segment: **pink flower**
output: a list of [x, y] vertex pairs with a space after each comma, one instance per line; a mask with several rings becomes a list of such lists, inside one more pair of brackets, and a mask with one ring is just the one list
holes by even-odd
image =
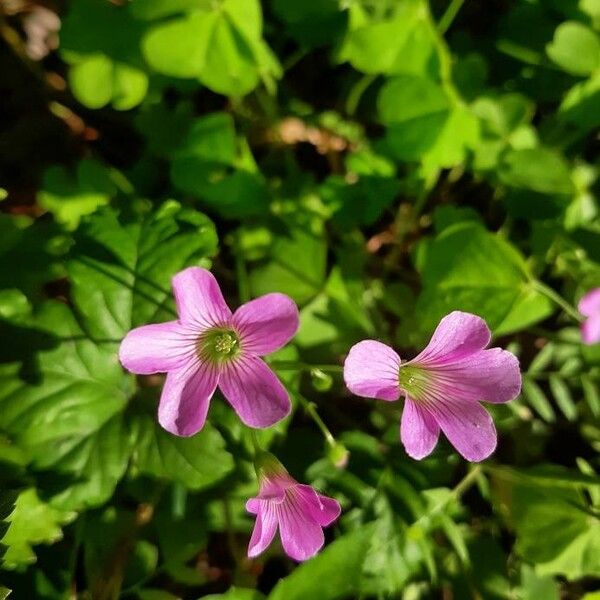
[[130, 331], [121, 343], [119, 357], [124, 367], [133, 373], [145, 375], [166, 372], [167, 376], [160, 400], [158, 415], [159, 422], [167, 431], [182, 436], [192, 436], [204, 426], [211, 398], [218, 387], [245, 424], [257, 428], [269, 427], [287, 416], [290, 410], [290, 400], [285, 388], [270, 369], [259, 357], [282, 348], [294, 336], [299, 324], [297, 307], [289, 297], [278, 293], [267, 294], [243, 305], [232, 314], [223, 297], [217, 281], [209, 271], [193, 266], [177, 274], [172, 281], [179, 319], [175, 321], [143, 326]]
[[278, 527], [284, 551], [294, 560], [303, 561], [313, 557], [324, 545], [324, 536], [322, 528], [331, 524], [339, 517], [341, 510], [339, 503], [332, 498], [319, 494], [309, 485], [300, 484], [292, 478], [281, 464], [272, 455], [263, 460], [263, 468], [259, 469], [260, 491], [257, 497], [249, 499], [245, 506], [248, 512], [257, 516], [248, 549], [248, 557], [253, 558], [260, 554], [271, 544]]
[[578, 309], [581, 314], [588, 318], [584, 321], [581, 327], [582, 340], [585, 344], [590, 345], [594, 344], [600, 341], [600, 288], [594, 288], [582, 297], [578, 305]]
[[421, 459], [431, 453], [437, 443], [440, 428], [460, 454], [469, 461], [480, 461], [488, 457], [496, 448], [497, 436], [491, 416], [478, 402], [482, 400], [493, 403], [508, 402], [519, 395], [521, 387], [521, 377], [518, 360], [512, 353], [499, 348], [485, 349], [492, 337], [484, 320], [473, 314], [455, 311], [443, 318], [436, 329], [427, 347], [414, 359], [404, 363], [393, 349], [382, 343], [372, 340], [363, 341], [352, 347], [344, 365], [344, 376], [347, 387], [356, 395], [395, 402], [403, 394], [405, 403], [401, 421], [400, 437], [408, 454], [415, 459]]

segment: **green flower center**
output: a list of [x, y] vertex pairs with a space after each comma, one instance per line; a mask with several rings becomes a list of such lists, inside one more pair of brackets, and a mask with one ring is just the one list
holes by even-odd
[[203, 333], [199, 338], [197, 344], [197, 349], [199, 357], [204, 360], [215, 363], [220, 363], [233, 358], [239, 354], [240, 350], [240, 342], [239, 337], [236, 332], [230, 329], [222, 328], [214, 328]]
[[401, 365], [399, 371], [399, 385], [412, 399], [417, 400], [424, 399], [429, 383], [429, 378], [427, 373], [424, 369], [410, 365]]

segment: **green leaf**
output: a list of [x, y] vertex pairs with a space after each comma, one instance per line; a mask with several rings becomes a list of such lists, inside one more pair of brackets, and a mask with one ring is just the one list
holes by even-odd
[[185, 137], [176, 154], [179, 157], [192, 157], [211, 162], [234, 166], [237, 156], [236, 132], [232, 116], [228, 113], [219, 112], [209, 114], [194, 120], [186, 133]]
[[363, 564], [373, 535], [373, 526], [365, 526], [353, 532], [345, 535], [336, 540], [310, 561], [301, 565], [285, 578], [279, 581], [269, 596], [269, 600], [304, 600], [308, 598], [319, 598], [319, 600], [334, 600], [356, 596], [361, 584]]
[[568, 166], [559, 154], [547, 148], [540, 147], [530, 149], [512, 150], [506, 153], [499, 167], [498, 174], [502, 182], [515, 188], [531, 190], [536, 192], [548, 194], [573, 194], [574, 188]]
[[400, 188], [398, 180], [391, 177], [381, 177], [365, 175], [359, 175], [357, 183], [349, 184], [343, 177], [334, 175], [329, 177], [320, 188], [319, 192], [324, 202], [334, 211], [333, 220], [343, 229], [363, 225], [372, 225], [393, 202]]
[[555, 399], [560, 409], [568, 420], [573, 421], [577, 419], [577, 409], [575, 405], [569, 388], [563, 379], [556, 375], [552, 375], [549, 379], [550, 388]]
[[10, 596], [11, 592], [11, 590], [5, 587], [0, 585], [0, 600], [5, 600]]
[[136, 421], [137, 439], [133, 459], [134, 465], [140, 473], [149, 474], [159, 478], [168, 478], [178, 482], [191, 489], [199, 489], [208, 487], [226, 476], [233, 468], [233, 458], [224, 448], [223, 437], [207, 423], [201, 432], [189, 438], [177, 437], [165, 431], [148, 418], [142, 417]]
[[187, 78], [199, 76], [200, 72], [205, 68], [212, 32], [218, 18], [216, 13], [202, 11], [177, 20], [171, 21], [153, 28], [144, 38], [142, 47], [146, 59], [150, 66], [158, 72], [170, 76]]
[[523, 257], [511, 244], [500, 237], [489, 232], [476, 223], [463, 223], [446, 229], [433, 240], [427, 248], [423, 262], [419, 267], [422, 276], [423, 290], [418, 300], [417, 307], [421, 330], [430, 334], [441, 317], [453, 310], [462, 310], [475, 313], [485, 318], [492, 330], [498, 335], [521, 329], [548, 316], [553, 310], [552, 303], [530, 286], [531, 275]]
[[585, 399], [593, 415], [596, 417], [600, 416], [600, 393], [596, 384], [592, 379], [584, 374], [581, 377], [581, 381]]
[[174, 77], [197, 78], [205, 85], [215, 92], [231, 96], [243, 96], [256, 87], [262, 77], [268, 83], [280, 74], [278, 63], [262, 39], [262, 14], [258, 0], [224, 0], [216, 10], [199, 10], [182, 17], [154, 27], [144, 38], [142, 48], [146, 59], [150, 66], [160, 73]]
[[146, 95], [148, 87], [148, 76], [142, 71], [125, 63], [114, 62], [107, 56], [103, 54], [95, 54], [86, 57], [72, 66], [69, 75], [69, 82], [74, 95], [80, 102], [89, 108], [97, 109], [103, 107], [112, 102], [113, 107], [119, 110], [128, 110], [138, 105]]
[[322, 231], [311, 231], [299, 226], [292, 226], [284, 233], [276, 237], [271, 247], [269, 260], [264, 264], [253, 269], [250, 274], [250, 279], [252, 294], [256, 296], [271, 292], [277, 291], [290, 295], [297, 303], [304, 304], [317, 294], [321, 289], [325, 281], [327, 248]]
[[545, 421], [550, 422], [555, 421], [555, 414], [553, 408], [540, 387], [534, 380], [527, 378], [523, 379], [523, 394], [527, 401]]
[[55, 224], [38, 220], [34, 222], [7, 214], [0, 214], [0, 285], [4, 288], [16, 288], [28, 294], [31, 299], [37, 298], [40, 294], [40, 289], [43, 284], [58, 276], [63, 271], [58, 267], [61, 251], [61, 246], [64, 239]]
[[502, 496], [517, 533], [516, 549], [523, 558], [536, 564], [536, 573], [540, 575], [564, 575], [569, 581], [588, 575], [597, 577], [600, 572], [600, 520], [585, 509], [585, 498], [578, 490], [559, 489], [545, 490], [533, 487], [516, 485], [509, 490], [510, 496]]
[[382, 88], [378, 98], [378, 109], [381, 121], [388, 125], [385, 142], [394, 157], [400, 160], [418, 160], [422, 158], [432, 167], [450, 167], [462, 161], [465, 155], [466, 148], [474, 145], [478, 137], [478, 122], [474, 115], [466, 108], [453, 105], [441, 86], [431, 80], [421, 77], [406, 75], [392, 78]]
[[450, 108], [450, 103], [441, 86], [431, 80], [421, 77], [405, 75], [389, 79], [382, 88], [378, 98], [378, 108], [381, 121], [386, 125], [399, 124], [414, 121], [423, 122], [428, 118], [436, 118], [440, 113], [445, 119]]
[[588, 474], [562, 468], [558, 468], [554, 465], [541, 465], [527, 469], [519, 469], [502, 465], [496, 465], [487, 467], [493, 475], [514, 483], [523, 485], [527, 485], [538, 488], [545, 487], [552, 489], [564, 488], [565, 489], [600, 489], [600, 478], [594, 474]]
[[71, 229], [75, 229], [83, 216], [94, 212], [101, 206], [107, 204], [116, 192], [116, 187], [112, 180], [109, 170], [99, 162], [89, 159], [84, 159], [77, 164], [76, 172], [72, 173], [63, 167], [51, 167], [45, 172], [42, 187], [38, 196], [38, 200], [41, 206], [53, 213], [57, 220]]
[[137, 0], [131, 4], [130, 11], [134, 17], [146, 20], [151, 20], [173, 15], [196, 9], [207, 10], [211, 4], [211, 0]]
[[526, 565], [522, 565], [521, 572], [521, 593], [520, 598], [523, 600], [537, 600], [541, 598], [545, 600], [559, 600], [560, 596], [559, 591], [559, 587], [556, 581], [551, 576], [539, 576], [532, 567]]
[[[380, 73], [391, 74], [408, 73], [435, 78], [439, 74], [440, 64], [437, 43], [437, 35], [431, 21], [427, 4], [419, 0], [412, 0], [398, 4], [391, 18], [380, 20], [371, 20], [361, 15], [358, 26], [351, 26], [340, 51], [339, 58], [350, 62], [354, 68], [365, 73], [374, 74]], [[359, 4], [352, 9], [360, 14]]]
[[181, 269], [213, 254], [216, 249], [217, 239], [213, 223], [203, 215], [194, 211], [181, 209], [177, 203], [167, 203], [162, 209], [142, 219], [119, 216], [113, 211], [103, 211], [87, 221], [78, 234], [68, 265], [72, 286], [72, 294], [78, 310], [85, 319], [85, 330], [95, 339], [112, 341], [115, 345], [132, 328], [140, 325], [174, 318], [170, 279]]
[[0, 542], [8, 548], [4, 557], [4, 567], [11, 569], [36, 561], [31, 545], [40, 544], [51, 544], [62, 538], [61, 525], [66, 524], [74, 518], [74, 513], [65, 512], [52, 508], [41, 500], [34, 488], [29, 488], [20, 493], [13, 512], [8, 518], [9, 527]]
[[194, 121], [174, 155], [171, 171], [173, 184], [184, 191], [200, 198], [203, 204], [227, 219], [242, 218], [268, 212], [269, 194], [264, 181], [257, 168], [249, 148], [244, 139], [238, 143], [232, 117], [226, 113], [212, 113]]
[[557, 118], [568, 125], [576, 125], [580, 130], [583, 136], [590, 130], [600, 126], [600, 113], [594, 109], [600, 101], [600, 72], [590, 78], [578, 83], [567, 92], [562, 101], [558, 111]]
[[595, 32], [588, 27], [580, 23], [572, 21], [563, 22], [556, 30], [553, 41], [547, 45], [546, 50], [550, 59], [570, 74], [584, 76], [592, 73], [600, 67], [600, 40]]
[[125, 406], [130, 379], [124, 375], [114, 352], [96, 345], [87, 338], [67, 307], [62, 303], [48, 302], [41, 309], [34, 321], [37, 330], [50, 336], [51, 346], [45, 342], [31, 367], [33, 382], [19, 377], [19, 364], [9, 364], [0, 366], [0, 379], [2, 383], [0, 395], [0, 426], [27, 450], [36, 468], [52, 472], [48, 489], [55, 505], [70, 509], [99, 504], [110, 496], [127, 463], [127, 442], [119, 423], [112, 420]]
[[110, 58], [103, 54], [96, 54], [88, 57], [72, 67], [69, 73], [69, 82], [74, 95], [81, 103], [90, 108], [100, 108], [108, 104], [112, 98], [113, 70], [113, 63]]
[[450, 103], [441, 86], [426, 78], [406, 75], [390, 79], [382, 88], [378, 98], [378, 110], [381, 121], [388, 126], [387, 141], [393, 151], [395, 157], [405, 160], [416, 160], [433, 146], [448, 119], [450, 112]]

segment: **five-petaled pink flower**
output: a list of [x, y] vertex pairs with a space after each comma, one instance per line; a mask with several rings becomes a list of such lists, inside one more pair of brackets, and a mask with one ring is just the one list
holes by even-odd
[[323, 527], [330, 525], [339, 517], [341, 510], [339, 503], [334, 499], [317, 493], [311, 486], [299, 483], [292, 478], [281, 464], [273, 456], [265, 454], [262, 466], [259, 470], [260, 490], [258, 496], [247, 501], [246, 508], [248, 512], [256, 515], [256, 520], [248, 549], [248, 556], [252, 558], [262, 553], [271, 544], [278, 527], [283, 548], [287, 555], [296, 561], [304, 561], [315, 555], [322, 547], [324, 543]]
[[143, 326], [130, 331], [121, 343], [119, 357], [124, 367], [133, 373], [145, 375], [166, 372], [167, 376], [162, 392], [158, 412], [159, 423], [167, 430], [179, 436], [190, 436], [199, 431], [205, 423], [210, 400], [218, 385], [221, 391], [245, 424], [257, 428], [269, 427], [287, 416], [291, 406], [288, 394], [280, 381], [260, 357], [273, 352], [284, 346], [295, 335], [299, 323], [297, 306], [289, 297], [278, 293], [267, 294], [243, 305], [232, 314], [213, 275], [205, 269], [192, 267], [179, 273], [173, 278], [172, 283], [179, 319], [174, 321]]
[[600, 342], [600, 288], [594, 288], [584, 295], [579, 302], [578, 307], [579, 312], [587, 318], [581, 325], [582, 340], [585, 344], [590, 345]]
[[455, 311], [442, 319], [427, 346], [416, 358], [404, 363], [391, 347], [374, 340], [363, 341], [352, 347], [344, 365], [344, 379], [349, 390], [360, 396], [394, 401], [404, 394], [405, 402], [401, 421], [400, 436], [408, 454], [415, 459], [420, 459], [430, 454], [436, 445], [441, 429], [460, 454], [469, 461], [480, 461], [488, 457], [496, 448], [497, 436], [492, 417], [478, 402], [504, 403], [517, 397], [521, 388], [521, 377], [518, 360], [512, 353], [499, 348], [485, 349], [490, 342], [491, 334], [484, 320], [473, 314]]

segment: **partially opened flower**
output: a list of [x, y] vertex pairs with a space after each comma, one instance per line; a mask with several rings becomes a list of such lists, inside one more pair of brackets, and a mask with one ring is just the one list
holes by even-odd
[[246, 510], [257, 517], [248, 548], [248, 556], [252, 558], [262, 553], [271, 543], [278, 529], [284, 551], [294, 560], [303, 561], [312, 557], [321, 549], [324, 543], [323, 528], [333, 523], [340, 515], [341, 507], [335, 499], [319, 494], [311, 486], [299, 483], [293, 479], [282, 465], [273, 457], [265, 453], [258, 468], [260, 487], [259, 495], [248, 500]]
[[181, 436], [189, 436], [199, 431], [205, 423], [210, 400], [217, 386], [245, 424], [257, 428], [268, 427], [284, 418], [291, 410], [289, 396], [280, 381], [260, 357], [275, 351], [284, 346], [294, 335], [298, 327], [298, 311], [294, 302], [287, 296], [277, 293], [268, 294], [244, 304], [232, 314], [223, 297], [217, 281], [208, 270], [192, 267], [177, 274], [172, 283], [179, 319], [175, 321], [143, 326], [130, 331], [121, 343], [119, 358], [125, 368], [137, 374], [167, 373], [158, 410], [159, 423], [168, 431]]
[[581, 314], [587, 318], [581, 326], [582, 341], [586, 344], [591, 345], [600, 342], [600, 288], [594, 288], [582, 297], [578, 305], [578, 309]]
[[356, 395], [390, 401], [394, 401], [404, 394], [405, 402], [401, 421], [400, 436], [408, 454], [415, 459], [420, 459], [430, 454], [436, 445], [440, 429], [464, 458], [471, 461], [480, 461], [488, 457], [496, 448], [497, 436], [492, 417], [478, 402], [504, 403], [517, 397], [521, 388], [521, 377], [518, 360], [512, 353], [499, 348], [485, 349], [492, 337], [484, 320], [473, 314], [455, 311], [443, 318], [436, 329], [427, 347], [415, 359], [402, 363], [398, 355], [391, 347], [374, 340], [363, 341], [352, 347], [344, 365], [344, 376], [347, 387]]

